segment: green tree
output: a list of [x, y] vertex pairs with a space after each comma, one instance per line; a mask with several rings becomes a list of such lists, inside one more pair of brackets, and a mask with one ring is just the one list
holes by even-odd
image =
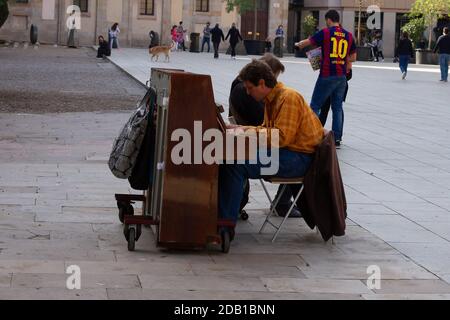
[[432, 35], [433, 29], [436, 24], [438, 19], [449, 13], [450, 7], [450, 0], [416, 0], [412, 6], [410, 13], [410, 17], [417, 18], [422, 17], [424, 20], [424, 24], [429, 28], [428, 43], [428, 49], [431, 49], [432, 39]]
[[236, 9], [239, 14], [241, 15], [249, 11], [254, 11], [255, 19], [254, 24], [253, 37], [255, 41], [257, 37], [257, 12], [258, 14], [257, 7], [257, 0], [222, 0], [227, 3], [226, 4], [226, 10], [228, 13]]
[[423, 17], [419, 17], [421, 18], [415, 18], [411, 19], [408, 23], [403, 26], [401, 30], [408, 33], [409, 36], [412, 41], [416, 47], [423, 38], [423, 35], [426, 29], [425, 21]]
[[9, 13], [8, 4], [7, 5], [7, 0], [0, 0], [0, 29], [6, 21], [8, 17]]
[[303, 31], [305, 39], [306, 38], [311, 36], [315, 33], [318, 22], [312, 15], [307, 15], [309, 16], [306, 16], [302, 24]]

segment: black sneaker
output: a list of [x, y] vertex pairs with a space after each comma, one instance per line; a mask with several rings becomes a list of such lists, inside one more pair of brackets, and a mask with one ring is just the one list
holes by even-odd
[[[287, 214], [288, 210], [289, 210], [291, 205], [277, 205], [277, 207], [276, 209], [279, 217], [285, 217]], [[295, 206], [289, 216], [289, 218], [302, 218], [302, 216], [298, 208]]]
[[335, 143], [336, 149], [341, 149], [341, 141], [336, 141]]

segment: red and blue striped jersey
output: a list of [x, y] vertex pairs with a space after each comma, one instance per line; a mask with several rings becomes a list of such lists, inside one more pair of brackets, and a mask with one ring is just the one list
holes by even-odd
[[339, 76], [346, 76], [347, 72], [347, 58], [351, 55], [356, 52], [356, 47], [353, 36], [351, 33], [339, 26], [326, 28], [318, 32], [309, 39], [313, 45], [322, 47], [322, 56], [320, 76], [322, 77]]

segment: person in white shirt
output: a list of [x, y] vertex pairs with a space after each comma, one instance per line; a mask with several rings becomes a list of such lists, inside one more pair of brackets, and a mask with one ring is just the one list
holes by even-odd
[[109, 43], [110, 42], [111, 49], [114, 48], [119, 48], [119, 45], [118, 36], [120, 32], [119, 25], [118, 23], [114, 23], [109, 32], [110, 39]]

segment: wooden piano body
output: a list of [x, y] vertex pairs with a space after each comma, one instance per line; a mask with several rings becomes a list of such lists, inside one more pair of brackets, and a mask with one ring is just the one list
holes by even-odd
[[[210, 243], [221, 243], [223, 252], [228, 252], [230, 243], [230, 233], [217, 234], [219, 226], [234, 227], [234, 222], [218, 220], [218, 187], [219, 169], [218, 160], [244, 160], [253, 158], [256, 154], [256, 143], [250, 143], [250, 138], [243, 135], [228, 132], [218, 107], [214, 100], [213, 89], [210, 76], [190, 73], [181, 70], [161, 69], [152, 69], [151, 74], [150, 86], [157, 95], [156, 111], [149, 123], [154, 129], [154, 148], [154, 152], [150, 177], [150, 187], [143, 196], [129, 195], [116, 195], [119, 209], [119, 217], [124, 224], [124, 235], [128, 242], [128, 250], [134, 251], [135, 243], [140, 237], [142, 225], [152, 225], [158, 246], [169, 248], [203, 248]], [[214, 155], [215, 162], [207, 165], [203, 158], [203, 151], [212, 141], [203, 141], [203, 134], [210, 129], [216, 129], [217, 136], [221, 137], [223, 153]], [[182, 155], [188, 150], [190, 163], [174, 163], [172, 156], [174, 148], [184, 140], [175, 134], [181, 130], [189, 136]], [[135, 216], [132, 205], [132, 201], [143, 201], [143, 216]], [[201, 129], [197, 126], [201, 122]], [[234, 143], [228, 144], [231, 139]]]
[[[194, 123], [200, 120], [202, 124], [202, 137], [205, 130], [210, 129], [222, 129], [217, 119], [217, 108], [214, 100], [213, 89], [210, 76], [189, 73], [177, 70], [152, 69], [151, 80], [151, 85], [157, 93], [156, 140], [154, 166], [152, 171], [153, 175], [153, 185], [147, 194], [147, 214], [152, 216], [153, 220], [159, 222], [156, 226], [157, 244], [164, 247], [187, 248], [205, 247], [208, 242], [214, 241], [217, 234], [218, 216], [218, 165], [194, 164], [194, 135], [200, 132], [194, 133]], [[191, 164], [176, 165], [172, 160], [171, 154], [173, 148], [181, 142], [171, 140], [173, 132], [178, 129], [184, 129], [188, 131], [192, 139], [190, 144], [191, 150]], [[202, 151], [207, 143], [202, 142]]]

